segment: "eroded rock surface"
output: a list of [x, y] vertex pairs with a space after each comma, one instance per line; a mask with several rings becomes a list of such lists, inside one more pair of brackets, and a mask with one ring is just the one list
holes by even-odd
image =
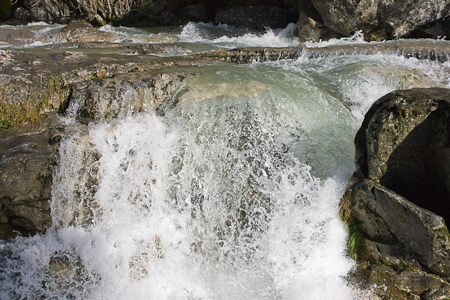
[[450, 219], [450, 202], [448, 201], [450, 193], [450, 121], [449, 117], [450, 109], [450, 91], [445, 89], [417, 89], [406, 91], [394, 92], [382, 98], [375, 103], [366, 115], [365, 120], [355, 139], [356, 147], [356, 164], [367, 178], [377, 182], [405, 197], [420, 206], [440, 214], [447, 219]]
[[[68, 90], [72, 92], [65, 93], [54, 91], [48, 95], [49, 103], [45, 115], [33, 123], [20, 124], [11, 129], [0, 129], [0, 239], [6, 239], [14, 237], [18, 234], [27, 235], [43, 232], [52, 225], [50, 202], [52, 196], [53, 170], [57, 163], [59, 144], [61, 139], [81, 130], [80, 125], [76, 128], [66, 128], [66, 122], [57, 115], [64, 115], [78, 121], [77, 124], [86, 124], [91, 122], [114, 118], [142, 111], [157, 111], [162, 114], [173, 106], [177, 100], [176, 95], [182, 88], [183, 81], [190, 75], [184, 72], [162, 73], [142, 72], [129, 72], [116, 75], [112, 78], [96, 79], [76, 78], [71, 82], [67, 77], [65, 84], [59, 83], [63, 91]], [[42, 91], [37, 87], [37, 95], [47, 95], [48, 87]], [[14, 95], [10, 94], [8, 100], [15, 101]]]
[[384, 284], [389, 288], [385, 291], [379, 291], [380, 295], [397, 299], [408, 299], [414, 295], [423, 299], [442, 299], [438, 297], [450, 297], [450, 285], [446, 279], [450, 274], [450, 237], [444, 219], [450, 217], [449, 210], [450, 143], [450, 90], [438, 88], [416, 89], [392, 92], [376, 101], [366, 115], [363, 123], [355, 138], [356, 156], [356, 170], [341, 201], [341, 215], [350, 226], [350, 254], [357, 259], [371, 281], [378, 285]]
[[363, 31], [368, 39], [380, 40], [406, 36], [418, 28], [441, 21], [449, 15], [450, 7], [450, 1], [446, 0], [431, 1], [409, 0], [392, 1], [380, 0], [364, 0], [360, 1], [344, 0], [312, 0], [314, 6], [321, 15], [325, 25], [330, 29], [345, 35], [350, 35], [359, 30]]
[[40, 124], [33, 126], [25, 126], [19, 133], [13, 132], [2, 138], [0, 144], [0, 238], [4, 239], [13, 237], [20, 233], [27, 235], [45, 231], [52, 223], [50, 212], [51, 188], [52, 184], [53, 168], [56, 164], [56, 154], [62, 134], [62, 130], [56, 118], [48, 118]]

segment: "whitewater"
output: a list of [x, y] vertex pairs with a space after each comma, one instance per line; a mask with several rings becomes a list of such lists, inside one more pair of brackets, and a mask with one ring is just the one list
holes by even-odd
[[[354, 168], [354, 152], [353, 139], [368, 109], [375, 100], [392, 90], [416, 87], [449, 87], [449, 63], [380, 52], [371, 54], [333, 55], [312, 58], [305, 54], [298, 59], [242, 65], [229, 64], [192, 66], [182, 69], [193, 74], [180, 88], [177, 105], [161, 114], [153, 111], [136, 112], [132, 103], [138, 95], [133, 89], [123, 90], [120, 114], [117, 118], [99, 120], [61, 142], [58, 165], [54, 170], [51, 205], [53, 225], [46, 233], [0, 241], [0, 299], [332, 299], [371, 299], [371, 291], [354, 286], [348, 276], [356, 264], [347, 254], [348, 227], [338, 218], [339, 202]], [[118, 43], [157, 43], [187, 49], [182, 52], [172, 51], [161, 56], [176, 56], [237, 47], [287, 47], [301, 45], [293, 35], [293, 23], [284, 29], [256, 32], [224, 25], [189, 23], [185, 27], [159, 30], [104, 26], [99, 31], [113, 34], [112, 41]], [[0, 27], [0, 30], [31, 30], [30, 39], [18, 44], [1, 46], [28, 49], [69, 43], [60, 36], [50, 34], [61, 27], [42, 23], [19, 27]], [[349, 38], [307, 44], [311, 48], [324, 48], [336, 45], [367, 45], [360, 32]], [[78, 126], [74, 117], [68, 112], [63, 121], [68, 128]], [[74, 111], [79, 103], [73, 102], [67, 111]], [[450, 42], [423, 40], [428, 44]]]

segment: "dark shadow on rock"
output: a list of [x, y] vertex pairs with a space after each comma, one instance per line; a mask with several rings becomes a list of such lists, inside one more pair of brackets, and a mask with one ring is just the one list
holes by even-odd
[[422, 123], [415, 127], [397, 147], [392, 153], [386, 163], [386, 173], [380, 179], [381, 184], [391, 190], [403, 196], [420, 207], [424, 208], [444, 217], [446, 220], [450, 220], [450, 143], [449, 139], [450, 133], [450, 121], [449, 117], [450, 107], [448, 103], [441, 101], [437, 110], [431, 113]]

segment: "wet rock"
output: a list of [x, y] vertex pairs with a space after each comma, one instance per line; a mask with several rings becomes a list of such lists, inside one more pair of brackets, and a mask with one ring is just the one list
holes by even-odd
[[[410, 270], [405, 270], [397, 271], [392, 268], [382, 265], [374, 265], [369, 269], [371, 282], [376, 282], [377, 286], [374, 288], [378, 294], [390, 299], [443, 299], [447, 298], [450, 293], [450, 284], [446, 281], [439, 277], [422, 271]], [[385, 287], [393, 287], [389, 289], [385, 289]]]
[[[370, 241], [375, 241], [380, 245], [375, 245], [375, 251], [368, 248], [369, 244], [363, 245], [361, 249], [356, 249], [360, 259], [371, 258], [376, 261], [390, 264], [388, 260], [396, 262], [395, 258], [403, 260], [416, 259], [424, 269], [437, 275], [450, 276], [450, 244], [449, 235], [444, 221], [442, 217], [412, 203], [401, 196], [370, 180], [363, 179], [356, 182], [353, 186], [348, 188], [341, 205], [342, 213], [346, 219], [357, 227], [354, 232], [359, 231]], [[383, 256], [390, 257], [386, 260]]]
[[364, 122], [355, 139], [356, 155], [356, 163], [365, 177], [381, 184], [420, 206], [440, 214], [445, 218], [450, 218], [449, 212], [450, 204], [448, 197], [450, 193], [450, 168], [449, 119], [450, 91], [446, 89], [414, 89], [405, 91], [394, 92], [376, 101], [366, 115]]
[[222, 10], [217, 13], [215, 19], [215, 24], [225, 24], [240, 27], [247, 27], [260, 30], [264, 30], [267, 28], [285, 28], [287, 24], [297, 22], [296, 18], [286, 10], [278, 8], [260, 6], [258, 7], [250, 7], [234, 8]]
[[350, 234], [350, 254], [360, 262], [364, 261], [371, 266], [370, 274], [372, 283], [387, 285], [387, 289], [381, 295], [397, 299], [408, 299], [414, 295], [423, 299], [441, 299], [450, 297], [450, 286], [444, 278], [450, 277], [450, 236], [443, 218], [449, 218], [450, 174], [450, 118], [450, 90], [437, 88], [430, 89], [415, 89], [393, 92], [377, 100], [366, 114], [365, 119], [355, 138], [356, 153], [355, 158], [357, 168], [341, 201], [341, 217], [349, 224]]
[[416, 29], [442, 20], [449, 15], [450, 7], [450, 1], [446, 0], [434, 1], [435, 2], [414, 0], [391, 1], [379, 0], [374, 1], [364, 0], [360, 1], [340, 0], [312, 0], [314, 6], [322, 17], [326, 26], [330, 29], [345, 35], [350, 35], [359, 30], [364, 32], [366, 39], [376, 40], [383, 39], [389, 39], [395, 37], [404, 37]]
[[[14, 237], [20, 234], [27, 236], [46, 231], [46, 229], [52, 226], [50, 203], [52, 196], [53, 170], [57, 163], [59, 145], [63, 137], [69, 136], [75, 132], [80, 132], [80, 126], [73, 127], [68, 131], [61, 122], [57, 112], [65, 114], [71, 94], [64, 97], [66, 104], [61, 103], [62, 95], [56, 93], [46, 97], [48, 112], [29, 122], [22, 122], [11, 129], [0, 129], [0, 239], [6, 239]], [[24, 88], [29, 85], [22, 83]], [[9, 100], [15, 101], [11, 97]]]
[[56, 0], [38, 0], [40, 1], [32, 0], [28, 0], [24, 2], [26, 10], [27, 8], [30, 12], [30, 21], [41, 22], [39, 21], [50, 23], [67, 23], [68, 19], [67, 20], [69, 8], [67, 3]]
[[[120, 74], [116, 76], [97, 81], [93, 80], [84, 89], [77, 89], [73, 96], [74, 101], [79, 101], [78, 108], [76, 113], [78, 121], [85, 124], [94, 120], [115, 118], [120, 115], [131, 114], [144, 111], [164, 110], [174, 98], [184, 80], [188, 74], [186, 73], [178, 73], [152, 74], [137, 72], [133, 74], [135, 70], [131, 69], [129, 74]], [[164, 108], [160, 108], [164, 102]]]
[[69, 299], [76, 297], [76, 292], [87, 288], [86, 286], [93, 282], [100, 280], [99, 276], [97, 274], [88, 272], [82, 262], [81, 258], [71, 253], [55, 252], [50, 259], [45, 274], [45, 279], [41, 284], [47, 289], [53, 291], [60, 291], [62, 298]]
[[208, 10], [204, 4], [192, 4], [194, 5], [189, 5], [183, 8], [180, 14], [179, 18], [185, 22], [208, 22], [209, 20], [209, 14]]
[[89, 42], [101, 40], [105, 41], [110, 42], [118, 41], [124, 39], [119, 35], [114, 33], [102, 31], [99, 30], [87, 22], [79, 21], [71, 21], [67, 26], [58, 32], [52, 32], [51, 36], [49, 36], [50, 39], [70, 42], [81, 43]]
[[19, 233], [27, 235], [45, 231], [52, 223], [50, 212], [50, 204], [53, 167], [56, 163], [56, 152], [59, 145], [58, 136], [63, 134], [56, 118], [50, 117], [38, 126], [25, 126], [18, 132], [5, 133], [0, 142], [0, 239], [5, 239], [13, 237]]
[[443, 30], [446, 30], [445, 25], [445, 21], [444, 21], [422, 28], [420, 28], [410, 33], [408, 37], [417, 38], [431, 38], [436, 39], [445, 38], [447, 35], [445, 31]]
[[15, 18], [19, 20], [26, 21], [28, 21], [30, 18], [30, 12], [24, 8], [23, 7], [19, 7], [15, 10], [14, 14]]
[[331, 38], [338, 38], [342, 36], [340, 34], [329, 29], [324, 25], [322, 19], [318, 13], [315, 9], [304, 9], [306, 10], [301, 10], [295, 31], [294, 30], [294, 35], [298, 37], [301, 42], [317, 42], [321, 40], [328, 40]]
[[297, 7], [299, 10], [304, 9], [308, 9], [313, 7], [312, 2], [311, 0], [285, 0], [284, 3], [289, 7]]

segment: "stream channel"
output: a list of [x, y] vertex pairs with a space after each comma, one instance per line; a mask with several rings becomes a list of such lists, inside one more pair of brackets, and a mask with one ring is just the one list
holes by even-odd
[[[353, 286], [346, 275], [355, 267], [347, 252], [348, 231], [338, 214], [340, 198], [354, 169], [354, 137], [368, 109], [374, 101], [390, 91], [415, 87], [448, 87], [450, 83], [449, 62], [412, 57], [389, 51], [374, 51], [310, 56], [311, 51], [333, 47], [391, 47], [408, 43], [402, 40], [367, 44], [358, 32], [353, 37], [307, 44], [309, 50], [292, 59], [242, 64], [201, 64], [177, 68], [194, 75], [187, 78], [179, 89], [177, 104], [161, 114], [150, 111], [135, 112], [130, 104], [136, 96], [132, 89], [123, 92], [123, 108], [117, 118], [93, 121], [85, 132], [79, 132], [61, 142], [58, 165], [55, 169], [51, 204], [53, 225], [46, 233], [30, 237], [22, 236], [0, 243], [1, 250], [13, 253], [0, 261], [0, 299], [289, 299], [326, 300], [371, 299], [370, 290], [363, 291]], [[295, 25], [279, 30], [252, 33], [246, 29], [193, 23], [174, 28], [140, 29], [104, 26], [94, 36], [77, 32], [77, 36], [59, 33], [65, 26], [38, 23], [25, 26], [0, 26], [0, 32], [11, 32], [19, 38], [2, 42], [0, 50], [14, 49], [26, 52], [65, 51], [76, 52], [80, 43], [147, 44], [162, 46], [163, 51], [150, 57], [164, 59], [221, 49], [241, 47], [293, 47], [301, 46], [292, 33]], [[444, 40], [414, 41], [431, 49], [433, 45], [449, 47], [450, 43]], [[63, 120], [66, 127], [76, 126], [76, 121], [68, 113]], [[78, 104], [71, 103], [68, 112]]]

